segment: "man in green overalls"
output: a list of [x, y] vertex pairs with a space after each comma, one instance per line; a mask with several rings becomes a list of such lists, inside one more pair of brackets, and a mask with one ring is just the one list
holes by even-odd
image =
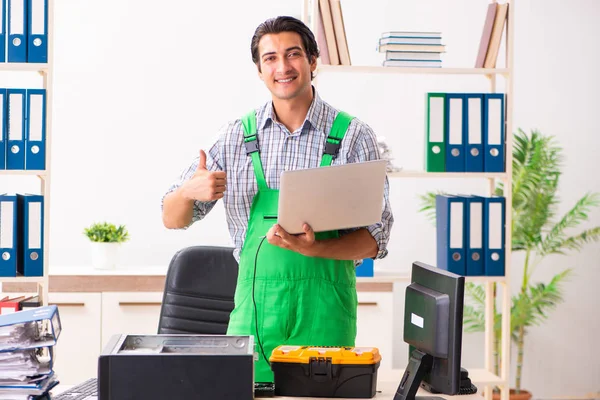
[[[163, 222], [167, 228], [184, 228], [204, 217], [219, 199], [223, 199], [229, 229], [235, 246], [234, 255], [240, 262], [234, 309], [231, 314], [227, 335], [255, 335], [259, 357], [255, 367], [255, 382], [273, 382], [273, 375], [267, 359], [277, 345], [351, 346], [355, 344], [357, 303], [355, 269], [355, 260], [385, 257], [393, 218], [388, 197], [388, 183], [386, 178], [381, 222], [370, 226], [340, 231], [314, 233], [308, 224], [301, 235], [290, 235], [276, 224], [279, 180], [281, 171], [379, 159], [376, 136], [367, 125], [322, 101], [311, 84], [319, 53], [313, 33], [300, 21], [290, 17], [279, 17], [263, 22], [256, 30], [251, 43], [252, 58], [258, 69], [258, 74], [272, 95], [272, 101], [226, 126], [207, 154], [201, 150], [199, 156], [171, 187], [163, 199]], [[349, 84], [348, 96], [354, 95]]]

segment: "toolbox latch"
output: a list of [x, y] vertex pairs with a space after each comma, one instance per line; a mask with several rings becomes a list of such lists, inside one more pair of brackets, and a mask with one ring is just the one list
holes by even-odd
[[312, 357], [309, 359], [310, 371], [309, 370], [310, 376], [313, 380], [322, 382], [332, 380], [332, 367], [331, 358], [323, 357]]

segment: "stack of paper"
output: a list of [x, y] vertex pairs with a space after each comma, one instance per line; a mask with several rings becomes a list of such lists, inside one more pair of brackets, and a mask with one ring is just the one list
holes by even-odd
[[[1, 326], [3, 318], [0, 317], [0, 352], [20, 349], [35, 348], [54, 345], [56, 341], [53, 333], [48, 331], [48, 324], [45, 324], [41, 321], [27, 322], [9, 326]], [[24, 311], [13, 314], [16, 315], [26, 312]]]
[[22, 399], [27, 400], [39, 398], [46, 395], [50, 389], [58, 384], [57, 378], [53, 371], [53, 348], [60, 333], [61, 327], [57, 306], [49, 306], [41, 307], [0, 316], [0, 399]]
[[48, 349], [40, 348], [42, 349], [35, 349], [19, 350], [11, 352], [0, 353], [0, 385], [5, 384], [11, 384], [17, 382], [22, 382], [26, 380], [30, 377], [42, 374], [47, 375], [52, 372], [51, 363], [51, 356]]

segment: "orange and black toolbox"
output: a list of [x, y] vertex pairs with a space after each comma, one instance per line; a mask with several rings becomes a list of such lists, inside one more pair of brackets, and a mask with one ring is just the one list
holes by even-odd
[[373, 347], [324, 347], [283, 345], [274, 349], [270, 358], [271, 368], [274, 373], [275, 396], [319, 397], [370, 398], [376, 395], [377, 372], [381, 359], [378, 349]]

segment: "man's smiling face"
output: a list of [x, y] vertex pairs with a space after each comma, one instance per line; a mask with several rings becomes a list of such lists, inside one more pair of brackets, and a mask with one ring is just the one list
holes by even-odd
[[294, 32], [282, 32], [275, 34], [266, 34], [260, 40], [258, 47], [260, 57], [259, 62], [259, 75], [273, 96], [282, 100], [294, 99], [305, 92], [311, 90], [311, 73], [316, 69], [316, 59], [310, 60], [303, 47], [300, 35]]

